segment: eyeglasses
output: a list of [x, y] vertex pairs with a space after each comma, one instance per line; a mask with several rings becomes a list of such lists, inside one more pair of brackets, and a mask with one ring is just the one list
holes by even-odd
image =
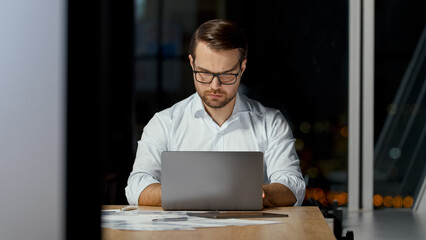
[[[213, 81], [214, 77], [217, 77], [220, 84], [225, 85], [232, 85], [236, 83], [237, 79], [238, 76], [241, 70], [241, 66], [236, 74], [228, 73], [223, 73], [217, 74], [209, 72], [199, 71], [193, 70], [193, 72], [195, 76], [195, 80], [200, 83], [206, 84], [210, 84]], [[195, 64], [194, 67], [195, 69]]]

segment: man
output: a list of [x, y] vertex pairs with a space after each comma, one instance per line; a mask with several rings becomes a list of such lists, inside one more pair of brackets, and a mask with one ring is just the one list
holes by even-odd
[[238, 93], [241, 78], [246, 68], [247, 60], [247, 40], [241, 28], [233, 22], [218, 19], [209, 21], [201, 25], [192, 36], [189, 52], [189, 62], [192, 68], [196, 93], [167, 109], [155, 114], [145, 128], [138, 146], [136, 158], [126, 189], [126, 195], [130, 205], [161, 205], [161, 173], [160, 156], [162, 151], [262, 151], [264, 155], [264, 173], [263, 202], [264, 206], [280, 206], [301, 205], [304, 197], [305, 185], [300, 169], [299, 160], [294, 148], [294, 140], [289, 125], [280, 112], [274, 109], [266, 108], [256, 101], [250, 99]]

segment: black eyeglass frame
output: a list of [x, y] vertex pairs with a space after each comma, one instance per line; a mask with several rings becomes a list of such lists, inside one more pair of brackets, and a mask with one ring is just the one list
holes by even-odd
[[[218, 74], [210, 72], [202, 71], [197, 71], [193, 69], [194, 77], [197, 82], [204, 84], [211, 84], [215, 77], [217, 77], [220, 84], [223, 85], [232, 85], [236, 83], [239, 75], [241, 71], [241, 62], [240, 65], [238, 72], [234, 74], [232, 73], [220, 73]], [[201, 81], [197, 79], [197, 73], [201, 73], [213, 75], [210, 81], [208, 82]], [[228, 83], [224, 83], [220, 80], [220, 76], [224, 76], [222, 75], [233, 75], [235, 78], [236, 79], [232, 82]], [[194, 63], [194, 68], [196, 67]]]

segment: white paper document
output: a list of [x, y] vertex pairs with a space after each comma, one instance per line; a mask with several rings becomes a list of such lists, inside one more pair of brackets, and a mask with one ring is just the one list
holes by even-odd
[[118, 210], [102, 210], [102, 227], [123, 230], [143, 230], [147, 231], [166, 230], [195, 230], [196, 228], [211, 227], [240, 226], [281, 223], [276, 221], [251, 220], [241, 219], [215, 219], [190, 216], [187, 215], [188, 211], [142, 211], [138, 210], [130, 211], [122, 211]]

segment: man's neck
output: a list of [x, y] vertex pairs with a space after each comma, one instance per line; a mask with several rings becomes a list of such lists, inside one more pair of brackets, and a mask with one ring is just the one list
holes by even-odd
[[212, 108], [203, 103], [205, 108], [205, 109], [212, 119], [220, 126], [222, 126], [226, 120], [230, 117], [233, 111], [235, 104], [236, 98], [235, 98], [225, 106], [221, 108]]

